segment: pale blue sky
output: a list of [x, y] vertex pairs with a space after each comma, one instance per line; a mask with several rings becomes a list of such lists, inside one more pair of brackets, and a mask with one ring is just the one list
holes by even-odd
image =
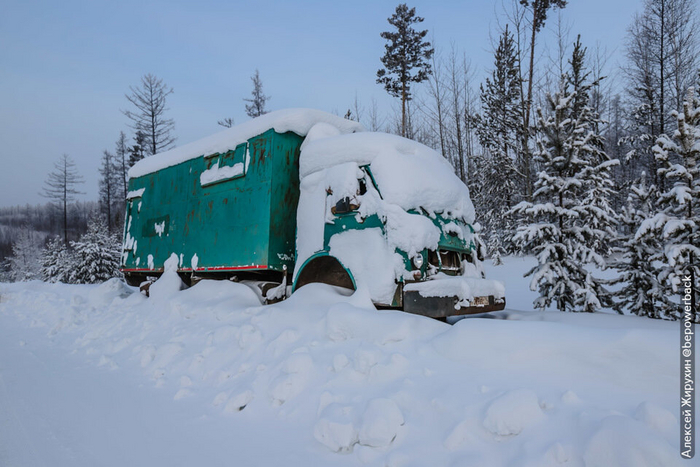
[[[83, 199], [97, 199], [97, 172], [103, 148], [112, 150], [120, 130], [130, 132], [120, 109], [128, 108], [124, 94], [146, 73], [154, 73], [176, 90], [169, 98], [169, 116], [175, 119], [178, 146], [223, 129], [215, 121], [231, 115], [238, 123], [246, 120], [242, 99], [251, 92], [250, 75], [259, 68], [266, 94], [273, 96], [268, 108], [309, 107], [344, 113], [357, 95], [366, 106], [373, 96], [386, 114], [393, 102], [374, 81], [384, 43], [378, 34], [388, 28], [386, 20], [399, 2], [395, 1], [365, 1], [343, 2], [301, 1], [293, 2], [210, 0], [196, 1], [60, 1], [1, 0], [0, 29], [0, 206], [45, 202], [38, 194], [53, 163], [63, 152], [73, 156], [86, 180]], [[491, 64], [489, 31], [495, 31], [502, 1], [418, 1], [410, 3], [425, 20], [423, 26], [431, 31], [439, 48], [449, 49], [450, 40], [468, 53], [480, 81]], [[641, 9], [641, 0], [571, 0], [562, 17], [591, 49], [599, 42], [615, 53], [612, 63], [621, 61], [625, 31], [635, 11]]]

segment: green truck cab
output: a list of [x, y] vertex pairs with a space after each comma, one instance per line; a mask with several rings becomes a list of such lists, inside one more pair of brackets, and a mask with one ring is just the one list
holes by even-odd
[[[477, 242], [472, 226], [473, 212], [466, 188], [451, 171], [424, 146], [397, 136], [364, 132], [360, 124], [319, 111], [304, 109], [291, 109], [268, 114], [209, 137], [142, 160], [130, 170], [121, 269], [128, 283], [135, 286], [158, 277], [173, 254], [178, 258], [177, 272], [187, 285], [206, 278], [252, 281], [261, 287], [262, 296], [271, 302], [315, 281], [349, 289], [366, 288], [376, 305], [440, 318], [453, 315], [503, 309], [505, 302], [502, 283], [485, 280], [476, 257]], [[416, 170], [429, 174], [433, 167], [443, 179], [421, 188], [426, 194], [403, 194], [395, 181], [416, 178]], [[405, 159], [417, 167], [403, 176], [400, 164], [390, 178], [386, 157], [396, 147], [409, 149]], [[431, 195], [431, 190], [444, 191], [443, 185], [453, 190]], [[457, 209], [450, 210], [455, 193]]]

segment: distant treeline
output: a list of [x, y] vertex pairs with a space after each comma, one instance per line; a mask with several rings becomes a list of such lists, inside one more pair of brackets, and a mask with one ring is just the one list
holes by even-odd
[[[6, 207], [0, 207], [0, 264], [4, 264], [7, 258], [12, 255], [12, 245], [19, 237], [19, 231], [28, 230], [36, 233], [37, 237], [42, 239], [45, 245], [51, 237], [63, 235], [62, 213], [50, 203], [40, 205], [30, 205]], [[99, 204], [93, 200], [85, 202], [74, 202], [68, 206], [68, 235], [70, 240], [76, 240], [87, 231], [88, 219], [99, 212]]]

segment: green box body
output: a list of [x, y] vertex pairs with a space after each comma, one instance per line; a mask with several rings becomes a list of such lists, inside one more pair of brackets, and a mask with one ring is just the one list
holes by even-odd
[[[165, 261], [174, 253], [179, 257], [179, 272], [191, 272], [204, 276], [215, 274], [245, 272], [282, 279], [280, 273], [286, 270], [290, 275], [294, 268], [296, 216], [299, 193], [299, 156], [302, 137], [292, 132], [281, 134], [271, 129], [222, 154], [206, 154], [143, 176], [130, 179], [125, 224], [122, 270], [129, 281], [135, 283], [149, 275], [157, 275], [163, 271]], [[235, 175], [205, 183], [200, 178], [203, 172], [215, 168], [230, 170]], [[235, 173], [236, 164], [244, 169], [242, 174]]]

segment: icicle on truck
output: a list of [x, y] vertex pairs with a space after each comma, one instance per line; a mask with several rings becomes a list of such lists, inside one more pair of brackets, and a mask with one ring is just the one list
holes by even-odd
[[378, 307], [393, 308], [437, 318], [504, 309], [504, 287], [500, 282], [485, 279], [477, 257], [477, 240], [473, 231], [474, 210], [466, 187], [454, 174], [451, 166], [437, 153], [423, 145], [397, 136], [363, 131], [361, 124], [315, 110], [292, 109], [270, 113], [203, 139], [142, 160], [130, 169], [121, 271], [130, 285], [137, 285], [157, 277], [177, 259], [177, 272], [187, 285], [207, 277], [256, 282], [267, 301], [279, 299], [314, 281], [350, 289], [364, 288]]

